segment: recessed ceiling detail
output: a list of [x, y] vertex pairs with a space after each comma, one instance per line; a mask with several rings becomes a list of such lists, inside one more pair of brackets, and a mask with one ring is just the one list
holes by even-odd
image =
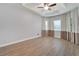
[[26, 8], [29, 9], [41, 15], [41, 16], [45, 16], [46, 17], [59, 15], [69, 11], [77, 7], [79, 4], [75, 3], [23, 3], [25, 4], [21, 4]]

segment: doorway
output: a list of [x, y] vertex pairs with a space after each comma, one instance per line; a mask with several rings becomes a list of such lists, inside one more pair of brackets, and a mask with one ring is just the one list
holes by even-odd
[[54, 37], [57, 38], [61, 38], [61, 20], [54, 20]]

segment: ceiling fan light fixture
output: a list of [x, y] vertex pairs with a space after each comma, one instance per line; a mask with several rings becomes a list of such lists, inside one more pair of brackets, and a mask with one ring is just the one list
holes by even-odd
[[49, 7], [47, 5], [43, 8], [46, 10], [48, 10]]

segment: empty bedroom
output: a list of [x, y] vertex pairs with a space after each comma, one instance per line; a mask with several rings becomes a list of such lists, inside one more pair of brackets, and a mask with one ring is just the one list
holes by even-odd
[[79, 3], [0, 3], [0, 56], [79, 56]]

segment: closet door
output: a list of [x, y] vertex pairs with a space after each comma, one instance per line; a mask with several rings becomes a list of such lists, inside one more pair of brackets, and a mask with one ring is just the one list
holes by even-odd
[[78, 11], [77, 13], [78, 9], [77, 8], [73, 10], [72, 10], [70, 14], [70, 27], [71, 31], [70, 29], [71, 33], [71, 40], [70, 41], [75, 44], [77, 43], [77, 39], [76, 35], [77, 31], [77, 25], [78, 15]]
[[75, 10], [73, 10], [72, 12], [71, 10], [70, 19], [70, 28], [71, 40], [69, 40], [73, 43], [75, 43]]
[[66, 14], [66, 26], [67, 38], [68, 41], [71, 41], [71, 24], [70, 15], [71, 17], [70, 12]]
[[61, 39], [67, 40], [67, 36], [66, 25], [66, 14], [62, 14], [64, 15], [61, 15]]
[[78, 44], [78, 35], [77, 37], [78, 29], [77, 31], [78, 25], [78, 8], [74, 9], [71, 13], [72, 25], [72, 31], [71, 38], [73, 39], [70, 41], [76, 44]]
[[76, 8], [75, 11], [75, 17], [74, 15], [75, 21], [75, 44], [79, 44], [79, 8]]
[[67, 36], [67, 40], [73, 43], [75, 42], [75, 23], [73, 22], [75, 22], [74, 18], [75, 14], [74, 16], [74, 11], [70, 11], [72, 12], [68, 12], [66, 15], [66, 28]]

